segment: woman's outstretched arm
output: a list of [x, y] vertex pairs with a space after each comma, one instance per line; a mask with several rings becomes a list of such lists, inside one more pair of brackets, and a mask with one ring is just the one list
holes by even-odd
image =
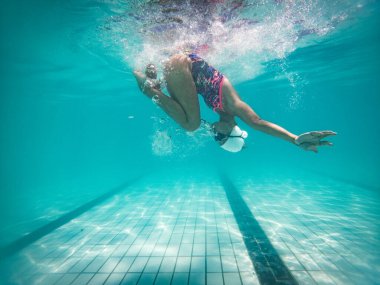
[[235, 115], [242, 119], [246, 123], [251, 127], [255, 129], [263, 132], [273, 136], [281, 138], [298, 146], [305, 150], [310, 151], [317, 153], [319, 146], [330, 146], [334, 145], [330, 142], [321, 140], [328, 136], [335, 135], [337, 134], [332, 131], [328, 130], [324, 131], [315, 131], [304, 133], [298, 136], [288, 131], [280, 126], [270, 122], [263, 120], [255, 113], [251, 107], [244, 102], [240, 100], [235, 105]]
[[253, 110], [249, 105], [242, 101], [234, 103], [234, 115], [238, 116], [242, 120], [251, 127], [255, 129], [276, 137], [278, 137], [294, 144], [296, 144], [297, 135], [293, 134], [282, 127], [273, 123], [261, 119]]
[[252, 128], [276, 137], [278, 137], [287, 141], [295, 144], [297, 136], [288, 131], [280, 126], [270, 122], [261, 119], [248, 104], [241, 100], [240, 96], [238, 94], [226, 76], [223, 84], [223, 101], [225, 112], [230, 115], [239, 117], [241, 119]]
[[225, 112], [230, 115], [239, 117], [241, 119], [252, 128], [287, 141], [309, 151], [318, 152], [317, 146], [333, 146], [331, 142], [321, 140], [328, 136], [335, 135], [337, 134], [331, 130], [321, 131], [315, 131], [304, 133], [298, 136], [288, 131], [282, 127], [273, 123], [261, 119], [249, 105], [242, 101], [234, 88], [227, 78], [225, 78], [223, 86], [223, 94], [224, 98], [223, 102], [225, 105]]

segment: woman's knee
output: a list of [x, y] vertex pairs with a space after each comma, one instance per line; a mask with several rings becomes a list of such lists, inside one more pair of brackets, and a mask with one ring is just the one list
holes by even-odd
[[184, 55], [182, 54], [178, 54], [173, 56], [166, 62], [165, 67], [165, 74], [167, 75], [174, 72], [180, 72], [188, 69], [190, 59]]
[[200, 119], [194, 119], [196, 120], [192, 120], [184, 124], [183, 125], [182, 127], [187, 131], [191, 132], [196, 130], [200, 127], [200, 123], [201, 123]]

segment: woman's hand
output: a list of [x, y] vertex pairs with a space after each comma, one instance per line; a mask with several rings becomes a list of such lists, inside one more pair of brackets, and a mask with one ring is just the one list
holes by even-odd
[[313, 131], [311, 132], [304, 133], [295, 138], [295, 144], [299, 146], [305, 150], [310, 151], [317, 153], [318, 151], [317, 147], [320, 146], [331, 146], [334, 144], [328, 141], [322, 141], [322, 139], [328, 136], [338, 134], [332, 131]]

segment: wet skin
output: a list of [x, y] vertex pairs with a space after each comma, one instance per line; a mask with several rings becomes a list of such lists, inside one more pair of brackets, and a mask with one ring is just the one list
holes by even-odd
[[[150, 98], [155, 97], [157, 104], [173, 119], [183, 128], [188, 131], [194, 131], [199, 128], [201, 121], [199, 100], [194, 81], [191, 72], [191, 60], [186, 54], [178, 54], [171, 57], [165, 65], [164, 72], [168, 92], [171, 96], [166, 96], [160, 89], [152, 87], [141, 89], [145, 81], [150, 76], [147, 72], [145, 76], [141, 71], [135, 71], [134, 74], [141, 91]], [[320, 141], [326, 137], [337, 133], [329, 131], [308, 132], [298, 136], [288, 131], [280, 126], [260, 118], [252, 108], [242, 100], [227, 77], [225, 75], [222, 89], [223, 107], [224, 111], [218, 111], [219, 117], [219, 121], [213, 124], [216, 131], [228, 135], [236, 124], [235, 117], [238, 117], [248, 125], [254, 129], [282, 139], [292, 143], [306, 150], [317, 152], [317, 147], [326, 145], [331, 146], [332, 142]]]

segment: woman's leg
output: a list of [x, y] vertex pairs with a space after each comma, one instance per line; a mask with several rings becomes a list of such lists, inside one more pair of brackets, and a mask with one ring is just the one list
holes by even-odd
[[186, 130], [193, 131], [199, 127], [200, 123], [200, 109], [198, 96], [191, 72], [191, 61], [186, 55], [176, 55], [171, 57], [165, 67], [165, 78], [167, 85], [167, 89], [170, 95], [170, 97], [163, 98], [159, 97], [161, 107], [163, 108], [165, 112], [169, 115]]
[[224, 83], [222, 89], [223, 100], [223, 104], [225, 112], [231, 115], [236, 116], [243, 120], [247, 124], [251, 127], [257, 130], [264, 132], [273, 136], [279, 137], [287, 141], [294, 143], [296, 136], [285, 129], [275, 124], [261, 119], [251, 107], [243, 101], [240, 98], [238, 94], [231, 84], [227, 78], [224, 78]]

